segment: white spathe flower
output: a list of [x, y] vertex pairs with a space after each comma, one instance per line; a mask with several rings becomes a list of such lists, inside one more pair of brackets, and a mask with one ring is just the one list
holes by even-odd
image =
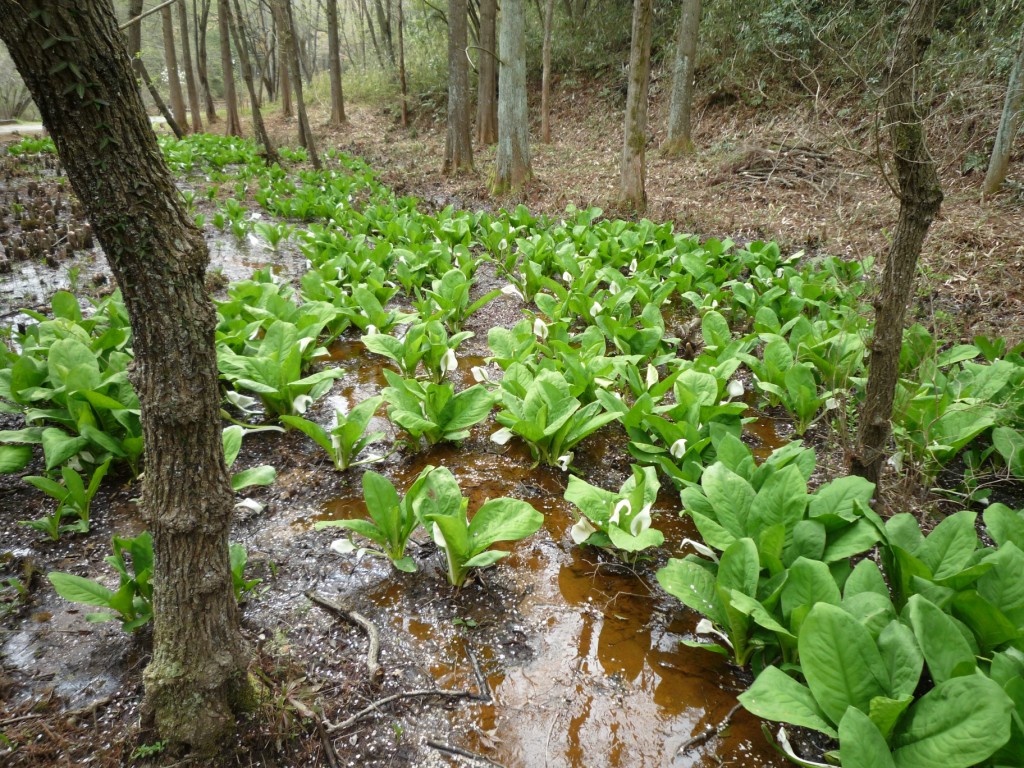
[[590, 314], [595, 316], [602, 311], [602, 307], [600, 303], [595, 300], [590, 310]]
[[312, 403], [313, 399], [308, 395], [300, 395], [294, 399], [292, 405], [293, 411], [298, 414], [304, 414]]
[[608, 291], [610, 295], [617, 295], [620, 291], [619, 285], [615, 282], [610, 282], [608, 287]]
[[659, 379], [658, 371], [654, 365], [649, 364], [646, 373], [646, 385], [648, 389], [652, 388], [658, 383]]
[[699, 554], [709, 558], [718, 563], [718, 558], [713, 549], [712, 549], [702, 542], [687, 538], [684, 538], [681, 543], [682, 546], [689, 545]]
[[366, 327], [365, 334], [368, 336], [377, 335], [379, 332], [376, 326], [371, 324]]
[[839, 404], [837, 399], [834, 397], [830, 397], [826, 399], [824, 406], [826, 410], [832, 410], [838, 408]]
[[699, 620], [695, 630], [698, 635], [714, 635], [722, 639], [725, 644], [731, 648], [733, 647], [731, 642], [726, 635], [714, 627], [713, 623], [706, 618]]
[[788, 739], [788, 735], [784, 727], [781, 726], [777, 734], [777, 739], [780, 747], [784, 754], [796, 763], [811, 768], [828, 768], [828, 764], [808, 760], [797, 755]]
[[782, 278], [784, 275], [784, 269], [780, 266], [775, 272], [776, 279], [777, 278]]
[[513, 435], [512, 431], [507, 428], [502, 428], [490, 435], [490, 440], [499, 445], [503, 445], [507, 444]]
[[457, 368], [458, 362], [454, 350], [448, 349], [442, 359], [440, 365], [442, 376], [446, 375]]
[[228, 390], [225, 395], [226, 399], [233, 405], [240, 410], [247, 412], [252, 412], [257, 402], [255, 398], [241, 394], [233, 390]]
[[676, 459], [680, 459], [685, 455], [686, 451], [687, 440], [684, 438], [679, 438], [670, 446], [670, 455]]
[[520, 299], [523, 299], [523, 295], [515, 285], [509, 283], [501, 288], [501, 293], [505, 295], [513, 296]]
[[480, 366], [472, 366], [471, 369], [471, 375], [475, 382], [481, 383], [487, 381], [487, 376], [485, 370]]
[[534, 334], [542, 341], [547, 339], [549, 331], [547, 324], [539, 317], [534, 319], [533, 330]]
[[727, 393], [730, 399], [741, 397], [744, 393], [744, 386], [742, 382], [736, 379], [731, 379], [727, 387]]
[[562, 279], [564, 283], [569, 284], [573, 281], [573, 276], [568, 271], [564, 271], [562, 275]]
[[717, 309], [717, 308], [719, 305], [717, 300], [713, 300], [711, 306], [712, 309]]
[[254, 234], [250, 233], [248, 235], [248, 239], [251, 245], [255, 246], [259, 246], [261, 243], [259, 239]]
[[331, 542], [329, 549], [340, 555], [344, 555], [354, 552], [357, 548], [351, 540], [347, 538], [340, 538]]
[[569, 452], [558, 457], [556, 461], [557, 466], [563, 471], [568, 471], [574, 456], [573, 452]]
[[646, 505], [632, 520], [630, 524], [630, 532], [634, 537], [639, 535], [650, 527], [651, 523], [651, 518], [650, 505]]
[[241, 508], [246, 509], [255, 514], [261, 513], [264, 509], [264, 505], [257, 501], [251, 498], [245, 498], [235, 504], [235, 508]]
[[636, 258], [633, 258], [629, 266], [629, 270], [630, 274], [634, 274], [638, 268], [638, 262]]
[[508, 245], [507, 239], [504, 239], [504, 238], [500, 241], [499, 245], [499, 249], [503, 250], [507, 249]]
[[610, 518], [608, 523], [618, 525], [620, 522], [622, 512], [627, 517], [631, 514], [632, 510], [631, 504], [628, 499], [621, 499], [616, 505]]
[[435, 521], [432, 525], [432, 536], [434, 541], [437, 546], [443, 549], [447, 549], [446, 541], [442, 533], [440, 528]]
[[570, 534], [573, 541], [576, 545], [582, 545], [597, 530], [586, 517], [581, 517], [577, 523], [570, 528]]

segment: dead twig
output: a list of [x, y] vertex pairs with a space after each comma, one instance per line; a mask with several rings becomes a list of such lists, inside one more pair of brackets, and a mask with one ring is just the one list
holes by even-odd
[[407, 698], [428, 697], [436, 697], [455, 700], [462, 699], [468, 699], [482, 701], [482, 696], [468, 691], [457, 691], [437, 689], [424, 689], [393, 694], [373, 702], [345, 720], [339, 723], [332, 723], [325, 721], [325, 727], [329, 733], [345, 729], [372, 712], [379, 711], [381, 707], [394, 701]]
[[339, 768], [338, 758], [331, 739], [324, 726], [324, 722], [323, 718], [319, 716], [315, 718], [315, 724], [323, 745], [325, 756], [330, 768]]
[[465, 650], [473, 669], [479, 691], [479, 700], [486, 703], [492, 703], [493, 697], [488, 682], [481, 670], [478, 661], [467, 641], [465, 643]]
[[727, 728], [737, 711], [741, 708], [741, 704], [737, 702], [717, 726], [708, 726], [705, 730], [689, 739], [681, 745], [677, 751], [677, 755], [684, 754], [694, 748], [702, 745], [714, 737], [719, 735]]
[[460, 748], [441, 743], [436, 741], [431, 740], [426, 742], [427, 746], [439, 751], [464, 758], [470, 760], [479, 765], [491, 766], [498, 768], [505, 768], [502, 764], [493, 761], [485, 757]]
[[310, 590], [305, 596], [314, 603], [355, 624], [365, 631], [368, 637], [367, 663], [367, 673], [371, 680], [375, 681], [382, 676], [383, 671], [379, 663], [379, 651], [380, 647], [379, 634], [375, 625], [363, 615], [353, 610], [347, 609], [335, 602]]

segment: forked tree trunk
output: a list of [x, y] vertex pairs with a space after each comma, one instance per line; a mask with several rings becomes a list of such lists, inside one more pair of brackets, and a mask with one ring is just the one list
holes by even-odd
[[339, 44], [337, 0], [326, 0], [327, 10], [329, 61], [329, 73], [331, 96], [331, 125], [341, 126], [346, 120], [342, 86], [340, 52]]
[[186, 74], [186, 89], [188, 97], [193, 132], [197, 133], [202, 132], [203, 128], [199, 95], [193, 67], [187, 17], [187, 11], [185, 0], [179, 0], [177, 7], [181, 40], [183, 62]]
[[309, 122], [304, 99], [301, 69], [294, 23], [290, 0], [276, 0], [283, 23], [282, 30], [281, 45], [287, 51], [293, 77], [295, 103], [298, 116], [300, 135], [300, 142], [307, 150], [310, 162], [315, 169], [320, 170], [321, 166], [314, 137]]
[[188, 131], [188, 122], [185, 104], [177, 62], [177, 58], [175, 44], [173, 19], [170, 6], [166, 6], [160, 12], [164, 46], [165, 62], [168, 78], [171, 109], [175, 119], [183, 131]]
[[[141, 509], [155, 543], [153, 657], [145, 672], [146, 701], [162, 740], [188, 745], [202, 753], [212, 752], [232, 730], [241, 703], [248, 703], [247, 655], [242, 641], [228, 558], [228, 531], [234, 500], [222, 449], [218, 376], [214, 343], [215, 311], [203, 284], [209, 254], [201, 233], [194, 227], [161, 155], [134, 84], [129, 58], [109, 0], [38, 0], [29, 7], [23, 0], [0, 0], [0, 34], [31, 92], [57, 148], [73, 188], [84, 205], [124, 299], [132, 327], [135, 358], [130, 375], [139, 397], [146, 450]], [[74, 66], [53, 68], [54, 59]], [[84, 99], [75, 91], [80, 83], [85, 89]]]
[[403, 128], [407, 127], [408, 123], [407, 85], [405, 63], [404, 46], [404, 23], [403, 0], [397, 0], [398, 6], [397, 10], [398, 16], [399, 78], [401, 101], [401, 124]]
[[544, 19], [542, 58], [542, 88], [541, 119], [541, 141], [546, 144], [551, 143], [550, 107], [551, 93], [551, 55], [554, 0], [547, 0]]
[[701, 0], [684, 0], [678, 29], [673, 71], [673, 79], [668, 128], [668, 137], [662, 149], [666, 155], [687, 154], [693, 152], [692, 131], [692, 107], [694, 87], [694, 77], [701, 10]]
[[242, 132], [235, 86], [231, 52], [229, 23], [230, 11], [227, 0], [218, 0], [218, 27], [220, 38], [221, 56], [224, 91], [225, 107], [227, 116], [226, 120], [225, 135], [234, 136], [241, 136]]
[[467, 0], [451, 0], [448, 24], [448, 73], [447, 134], [443, 170], [443, 175], [452, 176], [473, 170], [473, 159], [469, 123], [469, 99], [468, 64], [465, 53], [467, 45]]
[[259, 143], [263, 145], [266, 162], [269, 165], [280, 162], [280, 157], [271, 141], [264, 125], [250, 61], [245, 43], [244, 30], [241, 19], [241, 9], [238, 0], [234, 0], [234, 13], [229, 13], [229, 21], [233, 38], [244, 80], [246, 84], [252, 106], [252, 116], [255, 134]]
[[479, 145], [495, 144], [498, 136], [497, 117], [497, 77], [498, 73], [497, 28], [497, 0], [480, 0], [480, 41], [476, 130], [476, 139]]
[[943, 195], [935, 164], [927, 150], [924, 127], [916, 108], [915, 84], [920, 78], [919, 65], [930, 40], [938, 0], [913, 0], [901, 25], [891, 54], [884, 96], [885, 114], [893, 147], [893, 159], [899, 188], [900, 208], [898, 222], [881, 279], [880, 291], [875, 301], [875, 332], [869, 346], [870, 354], [865, 402], [859, 417], [857, 452], [852, 461], [852, 471], [878, 485], [887, 450], [907, 305], [911, 301], [917, 263], [929, 226], [940, 209]]
[[645, 154], [653, 9], [651, 0], [634, 0], [631, 46], [621, 169], [620, 196], [623, 203], [634, 208], [639, 213], [646, 211], [645, 177], [646, 173]]
[[203, 93], [206, 111], [207, 120], [211, 125], [217, 122], [218, 118], [208, 76], [207, 61], [206, 32], [212, 0], [203, 0], [201, 16], [196, 23], [197, 45], [197, 74]]
[[491, 187], [491, 194], [498, 195], [520, 191], [532, 177], [529, 142], [529, 126], [527, 108], [525, 18], [524, 0], [504, 0], [500, 28], [500, 46], [502, 53], [499, 74], [498, 107], [498, 140], [495, 172]]
[[1024, 117], [1024, 27], [1022, 25], [1017, 56], [1011, 73], [1003, 110], [983, 186], [983, 196], [987, 197], [997, 192], [1006, 178], [1013, 143]]

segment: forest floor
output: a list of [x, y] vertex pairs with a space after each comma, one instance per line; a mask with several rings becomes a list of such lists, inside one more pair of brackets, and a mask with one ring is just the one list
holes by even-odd
[[[278, 468], [277, 484], [253, 493], [266, 512], [241, 513], [232, 535], [249, 549], [252, 575], [265, 579], [244, 610], [244, 630], [256, 653], [258, 674], [272, 683], [261, 714], [243, 732], [228, 765], [249, 766], [639, 766], [784, 765], [765, 745], [757, 720], [741, 710], [731, 729], [689, 749], [690, 737], [729, 718], [743, 675], [704, 651], [680, 653], [679, 639], [693, 636], [693, 623], [672, 600], [651, 590], [653, 566], [646, 563], [639, 574], [567, 545], [570, 514], [561, 498], [565, 476], [553, 470], [531, 468], [528, 455], [496, 449], [486, 438], [493, 421], [476, 430], [461, 453], [443, 449], [391, 456], [381, 470], [407, 484], [428, 462], [451, 467], [474, 502], [503, 494], [530, 500], [547, 514], [546, 530], [509, 558], [512, 569], [497, 569], [457, 593], [445, 587], [432, 543], [421, 540], [415, 554], [424, 574], [395, 578], [380, 562], [342, 560], [326, 550], [334, 535], [311, 529], [316, 520], [352, 515], [360, 503], [357, 480], [338, 474], [299, 433], [271, 434], [243, 449], [238, 468], [269, 462]], [[105, 485], [94, 503], [94, 533], [51, 545], [15, 522], [29, 515], [34, 492], [16, 478], [0, 485], [1, 577], [19, 576], [30, 589], [28, 600], [0, 604], [0, 733], [20, 747], [2, 760], [13, 766], [206, 765], [203, 761], [162, 754], [152, 732], [137, 729], [149, 637], [124, 635], [114, 624], [85, 624], [82, 611], [57, 599], [41, 575], [52, 569], [101, 576], [110, 535], [138, 533], [137, 486], [126, 479]], [[851, 125], [797, 112], [764, 112], [736, 104], [700, 109], [695, 134], [697, 153], [685, 158], [661, 157], [655, 130], [648, 158], [648, 217], [703, 236], [778, 240], [783, 250], [882, 260], [898, 209], [875, 160], [873, 123]], [[494, 148], [477, 150], [476, 172], [453, 180], [440, 177], [444, 124], [403, 128], [382, 108], [351, 104], [349, 124], [332, 130], [316, 112], [322, 151], [334, 147], [364, 158], [396, 193], [417, 196], [428, 206], [485, 209], [522, 204], [556, 217], [569, 205], [627, 216], [615, 206], [622, 112], [604, 97], [578, 91], [556, 98], [552, 145], [533, 144], [535, 180], [519, 197], [496, 201], [486, 193]], [[949, 137], [933, 142], [947, 198], [925, 246], [913, 315], [943, 339], [968, 341], [977, 333], [1024, 338], [1024, 189], [1017, 183], [984, 205], [979, 202], [980, 172], [963, 173], [963, 152]], [[383, 679], [367, 678], [364, 633], [304, 599], [314, 590], [369, 616], [381, 633]], [[349, 340], [331, 348], [334, 360], [351, 372], [336, 391], [348, 399], [366, 398], [381, 388], [381, 368]], [[434, 686], [479, 697], [463, 703], [411, 696], [387, 715], [328, 736], [324, 728], [376, 700]], [[629, 475], [628, 458], [616, 442], [599, 433], [579, 465], [587, 480], [616, 485]], [[473, 319], [460, 377], [483, 360], [487, 328], [519, 320], [519, 307], [505, 296]], [[228, 277], [274, 257], [268, 252], [233, 253], [223, 242], [212, 243]], [[787, 426], [765, 417], [747, 441], [765, 451], [787, 438]], [[39, 307], [65, 275], [58, 269], [15, 297]], [[294, 145], [297, 123], [271, 114], [268, 122], [277, 141]], [[103, 270], [99, 259], [83, 267], [83, 284]], [[820, 457], [830, 473], [839, 459], [834, 446]], [[823, 449], [835, 438], [823, 429], [809, 439]], [[664, 526], [683, 525], [665, 509]], [[302, 258], [293, 251], [287, 260], [295, 269]], [[1010, 177], [1024, 170], [1018, 157]]]

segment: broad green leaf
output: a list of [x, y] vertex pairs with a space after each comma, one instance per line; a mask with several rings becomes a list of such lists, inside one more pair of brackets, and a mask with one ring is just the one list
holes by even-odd
[[276, 478], [276, 471], [274, 467], [269, 465], [260, 465], [258, 466], [246, 469], [232, 475], [231, 480], [231, 484], [234, 491], [239, 491], [245, 488], [253, 486], [267, 486], [272, 484]]
[[469, 527], [469, 536], [471, 551], [474, 555], [498, 541], [513, 541], [522, 539], [536, 532], [543, 524], [544, 516], [525, 501], [509, 498], [499, 498], [486, 501], [472, 518]]
[[689, 608], [707, 617], [714, 623], [720, 626], [725, 626], [727, 621], [724, 609], [718, 597], [716, 586], [715, 575], [707, 569], [688, 559], [670, 559], [665, 566], [657, 571], [656, 578], [664, 590], [678, 599]]
[[906, 614], [928, 666], [929, 671], [935, 683], [941, 683], [954, 677], [973, 674], [976, 667], [975, 655], [950, 616], [920, 595], [914, 595], [909, 598]]
[[68, 435], [60, 429], [51, 427], [44, 430], [42, 434], [42, 440], [46, 469], [49, 470], [59, 466], [85, 448], [89, 443], [88, 439], [80, 436], [72, 437]]
[[791, 464], [784, 467], [769, 477], [761, 487], [751, 506], [747, 528], [748, 532], [755, 533], [777, 524], [782, 524], [788, 532], [803, 516], [807, 503], [806, 482], [797, 467]]
[[1012, 542], [1020, 549], [1024, 550], [1024, 514], [1019, 511], [1012, 510], [1004, 504], [996, 503], [987, 508], [984, 513], [983, 518], [989, 534], [998, 546], [1002, 546], [1008, 542]]
[[888, 673], [887, 695], [893, 699], [913, 694], [918, 685], [924, 664], [924, 657], [911, 629], [898, 621], [893, 621], [882, 630], [878, 638], [878, 648]]
[[769, 666], [758, 676], [748, 690], [739, 695], [738, 699], [748, 711], [761, 718], [808, 728], [824, 733], [834, 739], [838, 734], [829, 722], [811, 691], [774, 666]]
[[2, 445], [0, 448], [0, 474], [6, 474], [18, 472], [26, 466], [31, 461], [33, 453], [31, 447], [27, 446], [22, 446]]
[[808, 510], [809, 517], [814, 517], [828, 513], [841, 517], [851, 522], [859, 518], [855, 502], [860, 501], [863, 505], [868, 505], [874, 493], [874, 484], [858, 476], [852, 475], [838, 478], [818, 489], [811, 498]]
[[788, 622], [794, 610], [801, 606], [812, 606], [819, 602], [840, 605], [840, 595], [839, 590], [826, 564], [820, 561], [810, 560], [802, 557], [797, 559], [789, 569], [788, 577], [782, 591], [781, 598], [783, 615]]
[[717, 522], [736, 538], [741, 538], [747, 535], [748, 525], [747, 519], [756, 497], [754, 490], [747, 481], [727, 468], [722, 463], [717, 463], [705, 470], [701, 480], [701, 485], [713, 508]]
[[845, 713], [839, 725], [840, 757], [843, 768], [895, 768], [895, 762], [883, 735], [867, 714], [851, 706]]
[[109, 607], [111, 599], [114, 595], [113, 591], [92, 580], [66, 573], [52, 572], [47, 577], [61, 597], [72, 602], [104, 607]]
[[931, 532], [915, 554], [929, 568], [936, 579], [952, 575], [966, 567], [973, 556], [978, 544], [975, 528], [976, 513], [964, 509], [946, 518]]

